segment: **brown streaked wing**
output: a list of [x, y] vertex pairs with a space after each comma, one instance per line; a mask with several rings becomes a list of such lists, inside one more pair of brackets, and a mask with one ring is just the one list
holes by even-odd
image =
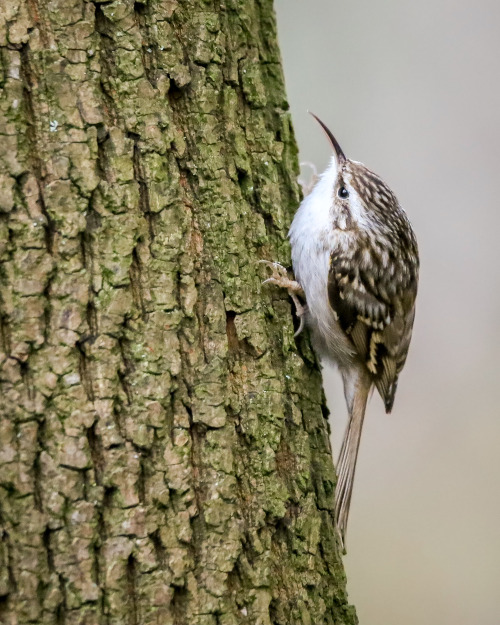
[[337, 255], [332, 255], [329, 274], [328, 289], [329, 302], [335, 312], [341, 327], [352, 342], [360, 359], [365, 365], [384, 402], [386, 411], [390, 413], [394, 400], [398, 376], [405, 363], [410, 341], [414, 317], [414, 308], [416, 293], [416, 279], [403, 289], [396, 289], [395, 295], [390, 296], [389, 280], [390, 272], [386, 271], [377, 272], [378, 280], [368, 280], [367, 273], [360, 270], [360, 263], [347, 262]]

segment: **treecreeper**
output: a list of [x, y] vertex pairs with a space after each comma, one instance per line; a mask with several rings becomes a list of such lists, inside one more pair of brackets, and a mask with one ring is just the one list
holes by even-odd
[[300, 323], [298, 335], [306, 325], [310, 330], [313, 346], [321, 359], [336, 364], [342, 377], [349, 418], [338, 460], [335, 511], [337, 527], [342, 545], [344, 545], [357, 458], [367, 401], [373, 388], [377, 388], [388, 414], [392, 410], [399, 376], [407, 357], [414, 319], [418, 280], [419, 260], [416, 238], [410, 223], [396, 196], [383, 180], [361, 163], [348, 159], [333, 135], [323, 122], [313, 115], [325, 131], [334, 151], [330, 164], [298, 208], [289, 231], [295, 280], [289, 277], [285, 268], [280, 263], [264, 261], [272, 270], [272, 275], [265, 281], [287, 289], [295, 304]]

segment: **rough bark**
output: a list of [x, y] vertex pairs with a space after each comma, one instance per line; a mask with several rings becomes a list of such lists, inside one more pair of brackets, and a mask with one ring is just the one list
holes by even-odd
[[286, 103], [271, 0], [175, 1], [3, 0], [0, 18], [1, 81], [0, 120], [0, 395], [0, 619], [1, 623], [210, 625], [356, 623], [354, 611], [347, 603], [343, 570], [332, 519], [335, 478], [320, 373], [306, 339], [295, 341], [290, 303], [284, 293], [260, 285], [265, 273], [257, 261], [262, 258], [290, 261], [286, 233], [298, 201], [296, 148]]

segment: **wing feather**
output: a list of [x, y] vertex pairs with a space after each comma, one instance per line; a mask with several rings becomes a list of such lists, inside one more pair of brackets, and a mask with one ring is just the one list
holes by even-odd
[[410, 342], [415, 310], [415, 302], [417, 287], [417, 265], [414, 272], [408, 270], [409, 263], [400, 266], [394, 258], [384, 266], [383, 259], [372, 250], [368, 254], [366, 248], [358, 251], [352, 259], [336, 254], [331, 255], [328, 285], [328, 293], [330, 304], [335, 313], [340, 325], [351, 341], [359, 358], [366, 366], [385, 404], [386, 411], [390, 413], [394, 400], [398, 376], [404, 365]]

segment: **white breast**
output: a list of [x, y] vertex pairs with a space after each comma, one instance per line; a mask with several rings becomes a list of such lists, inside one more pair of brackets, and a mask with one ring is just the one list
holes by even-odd
[[328, 299], [328, 279], [330, 256], [336, 248], [344, 248], [349, 245], [350, 237], [348, 232], [334, 227], [338, 217], [334, 212], [333, 194], [337, 175], [337, 166], [334, 157], [330, 165], [323, 174], [311, 193], [303, 200], [296, 213], [289, 232], [292, 251], [292, 260], [295, 277], [304, 290], [309, 311], [308, 324], [311, 328], [315, 348], [322, 354], [342, 366], [346, 366], [350, 363], [353, 352], [349, 342], [336, 320]]

